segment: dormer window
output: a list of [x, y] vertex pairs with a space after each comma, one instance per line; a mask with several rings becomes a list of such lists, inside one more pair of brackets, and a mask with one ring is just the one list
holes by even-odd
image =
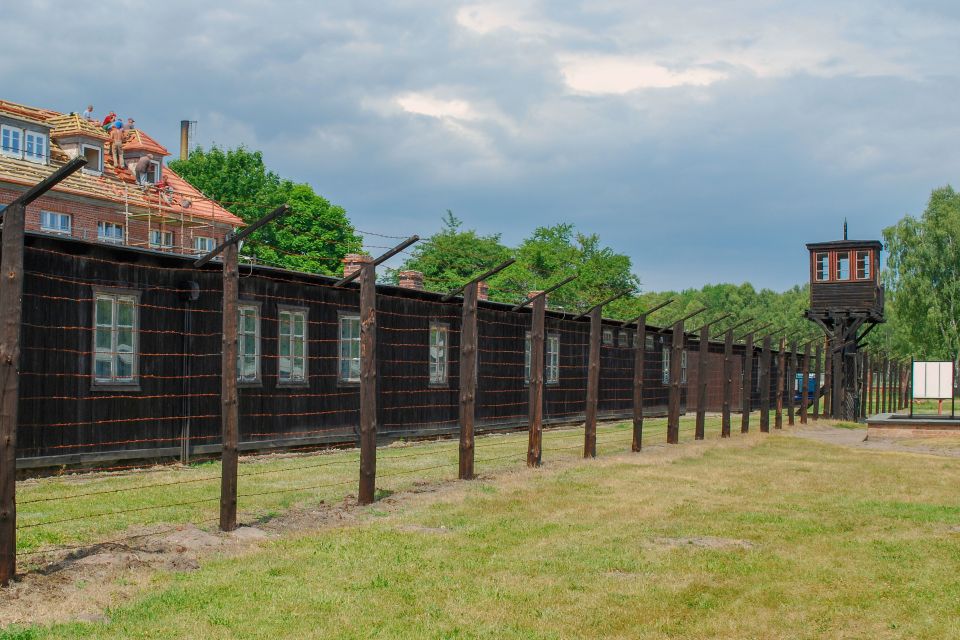
[[9, 125], [0, 125], [0, 154], [9, 157], [45, 164], [48, 156], [48, 138], [46, 134]]
[[103, 148], [97, 145], [85, 144], [81, 144], [81, 152], [83, 156], [87, 160], [87, 164], [83, 168], [83, 172], [91, 174], [101, 174], [103, 169]]
[[161, 173], [161, 165], [159, 161], [151, 161], [149, 171], [148, 169], [147, 179], [149, 183], [155, 184], [160, 181]]

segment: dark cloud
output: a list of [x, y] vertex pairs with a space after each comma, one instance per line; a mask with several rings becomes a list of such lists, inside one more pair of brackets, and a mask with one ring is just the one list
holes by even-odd
[[65, 110], [80, 110], [89, 102], [134, 118], [173, 149], [180, 118], [198, 120], [198, 142], [259, 148], [278, 172], [306, 182], [347, 208], [359, 227], [391, 233], [432, 233], [447, 207], [484, 233], [499, 232], [515, 243], [537, 226], [568, 220], [632, 256], [640, 278], [650, 288], [683, 287], [729, 279], [782, 289], [805, 279], [804, 242], [834, 238], [846, 216], [855, 235], [873, 238], [904, 213], [921, 211], [930, 189], [952, 180], [960, 164], [957, 142], [957, 12], [953, 3], [812, 2], [783, 7], [765, 2], [740, 3], [736, 12], [713, 3], [642, 7], [629, 1], [472, 3], [467, 5], [408, 1], [339, 3], [166, 2], [145, 11], [139, 3], [106, 0], [91, 5], [25, 1], [5, 8], [7, 54], [0, 59], [5, 99]]

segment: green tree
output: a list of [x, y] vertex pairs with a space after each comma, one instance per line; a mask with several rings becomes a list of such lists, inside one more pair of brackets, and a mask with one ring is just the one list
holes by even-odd
[[241, 147], [225, 150], [213, 145], [207, 152], [198, 146], [186, 160], [170, 161], [170, 167], [207, 196], [223, 204], [230, 211], [250, 224], [281, 204], [290, 204], [291, 210], [282, 220], [267, 226], [253, 234], [243, 246], [242, 255], [258, 259], [268, 264], [302, 271], [329, 274], [341, 273], [343, 255], [361, 250], [362, 240], [355, 232], [343, 208], [329, 203], [326, 199], [315, 193], [310, 185], [286, 180], [266, 168], [261, 153]]
[[960, 229], [960, 195], [948, 186], [933, 191], [925, 211], [919, 219], [909, 216], [883, 231], [888, 253], [885, 276], [887, 327], [876, 340], [897, 356], [914, 356], [930, 359], [956, 360], [960, 349]]
[[455, 289], [482, 272], [494, 267], [510, 258], [513, 252], [501, 242], [499, 234], [481, 236], [473, 230], [461, 231], [462, 222], [448, 209], [442, 220], [442, 229], [414, 247], [409, 258], [396, 270], [387, 270], [385, 280], [396, 283], [400, 270], [415, 270], [424, 273], [424, 285], [427, 290], [444, 292]]

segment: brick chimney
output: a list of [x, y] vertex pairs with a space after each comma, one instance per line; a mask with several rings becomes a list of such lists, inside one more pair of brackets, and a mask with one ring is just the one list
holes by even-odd
[[477, 298], [484, 301], [488, 300], [489, 294], [489, 286], [485, 281], [481, 281], [476, 284], [478, 284], [478, 291]]
[[424, 273], [414, 270], [405, 270], [398, 273], [398, 285], [403, 288], [424, 291]]
[[371, 255], [350, 253], [346, 255], [342, 260], [344, 266], [343, 271], [343, 276], [346, 277], [358, 271], [363, 264], [371, 262], [373, 259]]
[[[544, 292], [541, 290], [536, 290], [528, 292], [528, 299], [531, 299]], [[549, 296], [544, 296], [544, 306], [548, 306], [549, 300]]]

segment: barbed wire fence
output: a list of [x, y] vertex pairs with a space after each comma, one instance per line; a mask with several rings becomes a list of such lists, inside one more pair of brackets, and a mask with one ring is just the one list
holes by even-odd
[[[753, 321], [724, 316], [688, 332], [684, 324], [703, 309], [656, 328], [649, 321], [668, 301], [625, 323], [603, 320], [603, 309], [627, 290], [574, 313], [548, 312], [548, 295], [573, 280], [571, 276], [540, 292], [518, 292], [515, 307], [482, 303], [484, 281], [512, 264], [511, 260], [473, 278], [446, 295], [397, 293], [376, 286], [376, 268], [419, 240], [362, 232], [402, 243], [365, 246], [387, 251], [361, 260], [358, 269], [333, 283], [288, 270], [281, 264], [254, 267], [240, 260], [239, 244], [266, 225], [281, 224], [288, 207], [279, 207], [199, 259], [100, 257], [73, 247], [24, 242], [23, 213], [29, 201], [57, 183], [52, 179], [5, 209], [2, 274], [0, 289], [0, 380], [4, 381], [0, 403], [0, 584], [15, 576], [18, 533], [42, 547], [20, 552], [22, 556], [72, 548], [58, 543], [60, 532], [84, 520], [110, 531], [135, 513], [142, 523], [217, 523], [224, 532], [238, 527], [238, 514], [272, 496], [301, 497], [355, 487], [359, 505], [375, 502], [379, 480], [453, 469], [433, 451], [402, 448], [377, 451], [399, 439], [458, 437], [456, 477], [467, 480], [497, 463], [514, 460], [536, 468], [556, 453], [580, 450], [585, 458], [596, 457], [598, 446], [637, 452], [654, 436], [672, 444], [705, 438], [706, 412], [720, 400], [720, 437], [731, 437], [731, 413], [738, 404], [745, 433], [753, 407], [760, 409], [760, 429], [781, 428], [784, 406], [793, 424], [796, 371], [804, 371], [799, 408], [800, 422], [818, 418], [821, 395], [820, 343], [799, 344], [779, 329], [762, 334], [755, 350], [755, 329], [737, 338], [733, 331]], [[16, 502], [17, 456], [24, 467], [55, 464], [88, 472], [131, 473], [125, 486], [50, 492]], [[358, 445], [358, 450], [332, 459], [319, 455], [269, 467], [239, 464], [239, 452], [278, 449], [297, 455], [329, 445]], [[182, 479], [136, 482], [141, 459], [159, 457], [177, 458], [198, 472]], [[74, 512], [69, 506], [90, 498], [134, 494], [130, 507]], [[900, 407], [905, 394], [881, 383], [864, 385], [868, 407], [871, 395]], [[513, 439], [476, 440], [479, 433], [521, 428], [527, 431], [526, 448]], [[584, 422], [583, 430], [559, 431], [544, 450], [544, 426]], [[304, 471], [336, 469], [334, 478], [300, 483]], [[643, 430], [652, 414], [666, 416], [665, 430]], [[720, 346], [708, 333], [721, 320], [728, 323]], [[685, 397], [687, 410], [696, 409], [696, 423], [680, 428]], [[862, 369], [876, 381], [890, 365]], [[810, 398], [806, 380], [811, 371], [818, 379]], [[599, 420], [616, 417], [618, 424], [598, 429]], [[55, 177], [80, 168], [83, 162], [66, 165]], [[220, 460], [219, 474], [203, 465]]]

